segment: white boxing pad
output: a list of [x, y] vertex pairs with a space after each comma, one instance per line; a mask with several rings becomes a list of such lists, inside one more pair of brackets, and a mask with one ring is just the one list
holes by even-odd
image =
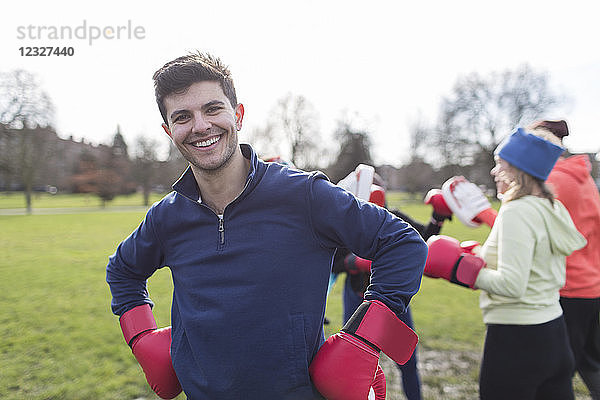
[[367, 201], [369, 201], [371, 191], [371, 187], [375, 171], [374, 167], [367, 165], [363, 164], [359, 164], [355, 169], [357, 178], [357, 191], [355, 194], [357, 198]]
[[359, 164], [354, 171], [353, 171], [337, 183], [337, 185], [352, 193], [357, 197], [365, 201], [369, 201], [373, 179], [375, 171], [374, 167], [363, 164]]
[[356, 172], [352, 171], [345, 177], [338, 182], [337, 185], [350, 192], [354, 194], [356, 194], [357, 184]]
[[490, 202], [480, 188], [462, 176], [456, 176], [447, 180], [442, 186], [442, 195], [448, 207], [459, 220], [468, 227], [478, 227], [482, 223], [472, 220], [483, 211], [491, 208]]

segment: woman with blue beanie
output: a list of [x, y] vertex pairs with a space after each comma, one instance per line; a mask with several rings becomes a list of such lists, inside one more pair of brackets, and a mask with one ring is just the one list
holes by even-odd
[[485, 399], [574, 399], [571, 377], [575, 366], [559, 301], [559, 291], [565, 282], [566, 269], [565, 264], [566, 256], [586, 245], [586, 241], [576, 229], [565, 207], [555, 199], [544, 182], [564, 149], [519, 128], [498, 147], [495, 157], [496, 166], [491, 170], [502, 202], [498, 216], [480, 254], [486, 263], [477, 276], [474, 287], [481, 290], [480, 306], [487, 329], [480, 375], [480, 398]]
[[531, 400], [573, 400], [572, 376], [575, 365], [558, 293], [566, 281], [566, 257], [586, 245], [586, 239], [578, 231], [565, 206], [555, 198], [545, 182], [558, 159], [565, 149], [519, 128], [500, 144], [495, 153], [495, 167], [491, 170], [502, 204], [486, 242], [477, 251], [472, 243], [464, 242], [445, 236], [434, 236], [428, 240], [429, 250], [424, 274], [434, 278], [442, 278], [459, 285], [481, 290], [480, 306], [487, 329], [479, 378], [480, 398], [484, 400], [508, 399]]

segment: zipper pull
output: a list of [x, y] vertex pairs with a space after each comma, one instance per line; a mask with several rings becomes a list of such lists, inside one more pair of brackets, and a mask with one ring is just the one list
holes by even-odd
[[224, 225], [223, 216], [221, 215], [218, 216], [219, 220], [219, 226], [218, 228], [220, 240], [220, 244], [224, 244]]

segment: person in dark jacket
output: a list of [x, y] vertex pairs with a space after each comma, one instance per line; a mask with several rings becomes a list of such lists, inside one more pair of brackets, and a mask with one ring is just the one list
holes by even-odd
[[[346, 273], [343, 291], [343, 322], [347, 322], [362, 302], [370, 280], [370, 267], [371, 263], [356, 256], [347, 249], [340, 249], [334, 258], [333, 273], [337, 275]], [[431, 189], [425, 197], [425, 203], [432, 205], [432, 215], [430, 221], [426, 224], [416, 221], [396, 208], [390, 210], [393, 214], [407, 222], [416, 229], [425, 241], [430, 237], [439, 233], [445, 220], [452, 218], [452, 212], [446, 204], [439, 189]], [[403, 391], [408, 400], [418, 400], [422, 399], [420, 378], [417, 365], [417, 356], [415, 351], [409, 361], [402, 365], [398, 364], [401, 374]], [[386, 187], [382, 178], [375, 173], [373, 179], [373, 193], [385, 191]], [[406, 312], [399, 317], [408, 327], [414, 328], [410, 307], [407, 307]], [[371, 196], [371, 201], [377, 203], [385, 200], [385, 196]], [[387, 208], [387, 202], [379, 205]]]
[[[408, 224], [383, 208], [361, 200], [331, 182], [320, 172], [309, 173], [259, 159], [252, 147], [238, 142], [245, 108], [238, 102], [230, 72], [218, 57], [195, 52], [168, 62], [154, 74], [156, 100], [164, 121], [163, 128], [189, 164], [170, 194], [152, 206], [137, 229], [117, 247], [107, 266], [107, 279], [112, 295], [112, 311], [119, 316], [122, 331], [153, 389], [163, 398], [172, 398], [182, 390], [191, 399], [299, 399], [325, 398], [365, 399], [369, 392], [385, 397], [385, 379], [378, 363], [380, 350], [396, 360], [408, 360], [416, 344], [416, 335], [398, 319], [419, 287], [428, 248], [418, 233]], [[344, 248], [373, 261], [372, 280], [358, 311], [341, 332], [324, 339], [323, 324], [329, 275], [336, 248]], [[147, 292], [147, 281], [158, 268], [170, 267], [174, 284], [170, 328], [157, 329], [151, 310], [153, 304]]]

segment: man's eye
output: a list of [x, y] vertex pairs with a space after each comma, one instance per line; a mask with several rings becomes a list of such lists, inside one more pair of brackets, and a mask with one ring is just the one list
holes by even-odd
[[214, 106], [212, 107], [211, 107], [207, 109], [207, 113], [212, 114], [213, 114], [217, 113], [221, 108], [222, 107]]
[[185, 121], [190, 118], [189, 117], [188, 115], [185, 115], [181, 114], [183, 115], [178, 115], [174, 120], [174, 122], [181, 122]]

